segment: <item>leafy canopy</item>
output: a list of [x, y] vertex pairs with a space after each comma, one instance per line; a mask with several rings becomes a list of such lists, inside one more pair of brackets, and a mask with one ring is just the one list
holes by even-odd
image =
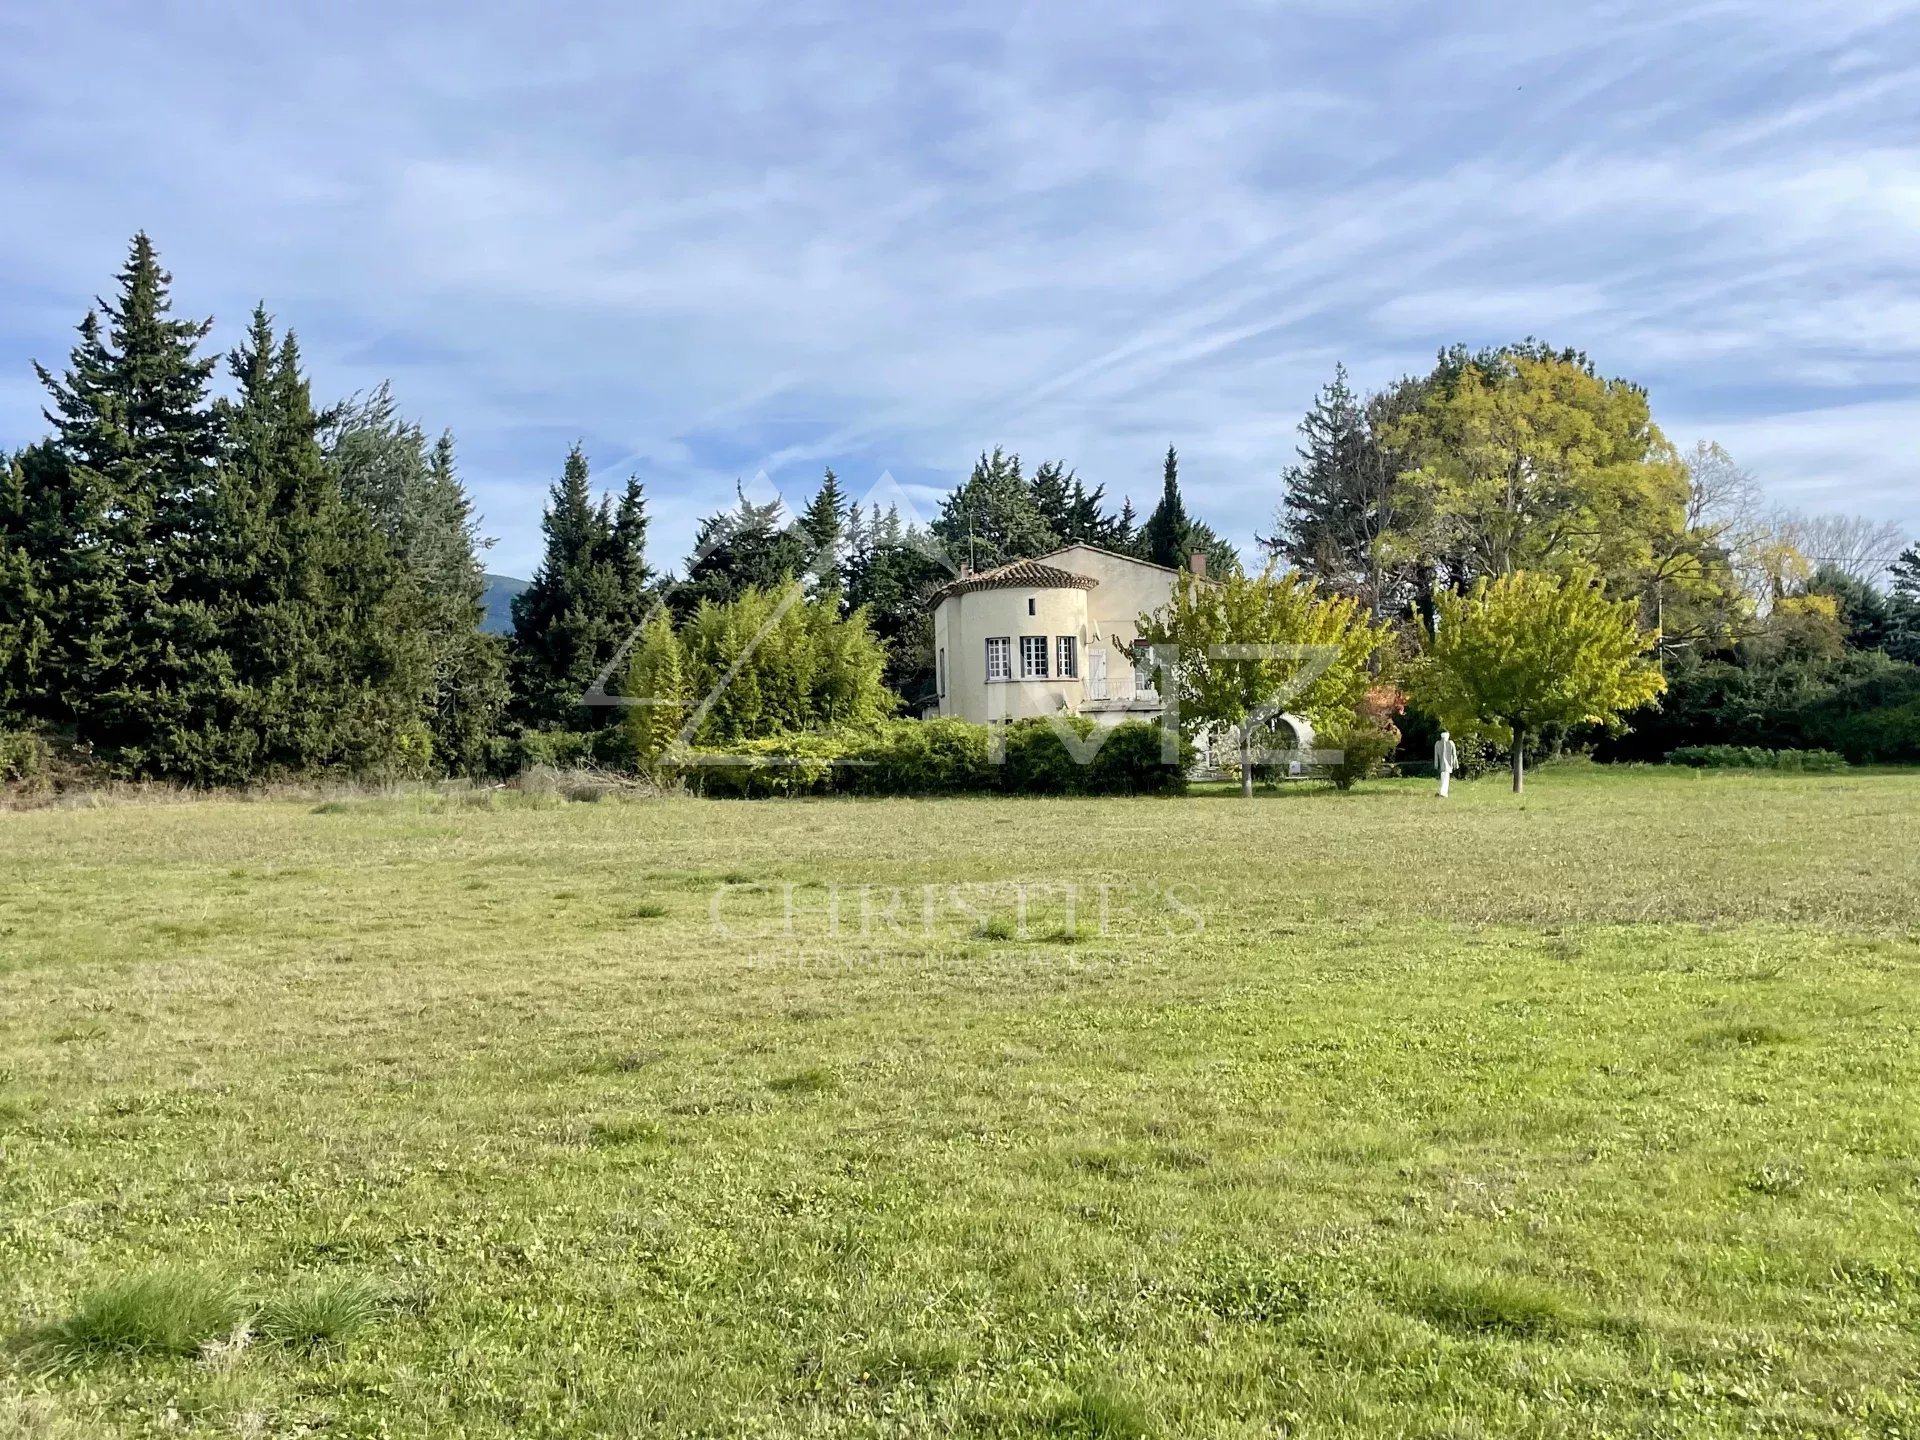
[[[1139, 619], [1138, 645], [1172, 648], [1170, 677], [1162, 666], [1162, 691], [1178, 702], [1181, 732], [1189, 738], [1202, 728], [1242, 725], [1259, 712], [1280, 707], [1309, 721], [1319, 733], [1339, 734], [1357, 711], [1370, 683], [1369, 662], [1386, 640], [1388, 628], [1371, 620], [1357, 599], [1325, 593], [1317, 582], [1291, 572], [1277, 575], [1270, 569], [1258, 576], [1234, 574], [1214, 583], [1183, 573], [1168, 609]], [[1268, 649], [1274, 654], [1248, 653]]]
[[1622, 714], [1654, 699], [1665, 688], [1661, 672], [1646, 657], [1656, 638], [1639, 627], [1635, 600], [1612, 601], [1591, 569], [1559, 577], [1526, 570], [1479, 581], [1468, 594], [1444, 593], [1436, 597], [1437, 616], [1411, 684], [1415, 703], [1452, 729], [1489, 736], [1514, 746], [1515, 788], [1520, 788], [1525, 737], [1549, 726], [1617, 725]]

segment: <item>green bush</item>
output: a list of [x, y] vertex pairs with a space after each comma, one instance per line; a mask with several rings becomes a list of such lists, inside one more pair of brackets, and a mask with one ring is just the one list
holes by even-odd
[[1090, 767], [1079, 762], [1061, 734], [1062, 728], [1076, 736], [1083, 756], [1095, 724], [1085, 717], [1064, 716], [1053, 719], [1023, 719], [1006, 724], [1003, 737], [1004, 755], [1001, 770], [1001, 788], [1016, 794], [1052, 795], [1085, 793]]
[[51, 774], [51, 752], [45, 741], [32, 733], [0, 731], [0, 782], [23, 785], [28, 788], [39, 788], [47, 783]]
[[840, 788], [856, 794], [905, 795], [977, 793], [997, 786], [997, 768], [990, 763], [987, 727], [949, 718], [921, 722], [909, 720], [887, 721], [849, 738], [845, 759], [850, 762], [839, 778]]
[[1669, 764], [1706, 769], [1759, 769], [1799, 773], [1825, 773], [1844, 769], [1847, 762], [1841, 754], [1826, 750], [1774, 749], [1754, 746], [1722, 745], [1704, 745], [1677, 748], [1666, 757]]
[[846, 744], [839, 736], [802, 734], [736, 742], [725, 752], [706, 752], [687, 757], [680, 768], [680, 777], [710, 797], [771, 798], [824, 793], [833, 788], [839, 771], [835, 763], [846, 756]]
[[1383, 763], [1399, 744], [1399, 733], [1393, 726], [1377, 721], [1364, 721], [1356, 724], [1338, 744], [1342, 759], [1326, 769], [1327, 778], [1341, 791], [1350, 791], [1360, 781], [1379, 773]]
[[1181, 739], [1176, 745], [1177, 762], [1169, 765], [1163, 757], [1163, 728], [1149, 721], [1124, 721], [1110, 731], [1088, 770], [1087, 790], [1100, 794], [1185, 794], [1189, 770], [1197, 756], [1192, 744]]
[[1920, 764], [1920, 700], [1898, 706], [1860, 712], [1829, 718], [1822, 736], [1851, 762], [1859, 764]]
[[631, 774], [652, 774], [657, 767], [651, 762], [643, 764], [639, 746], [644, 737], [628, 724], [616, 724], [589, 731], [531, 731], [493, 738], [486, 746], [484, 772], [500, 779], [511, 779], [538, 767], [565, 772], [594, 768]]
[[675, 773], [709, 797], [760, 798], [835, 792], [866, 795], [1005, 794], [1166, 794], [1183, 792], [1194, 751], [1183, 742], [1178, 765], [1163, 763], [1161, 729], [1150, 722], [1126, 722], [1100, 737], [1091, 721], [1074, 716], [1064, 722], [1077, 741], [1071, 749], [1049, 720], [1026, 720], [1006, 727], [1003, 764], [992, 763], [989, 727], [956, 720], [888, 721], [850, 733], [786, 735], [741, 742], [682, 762]]

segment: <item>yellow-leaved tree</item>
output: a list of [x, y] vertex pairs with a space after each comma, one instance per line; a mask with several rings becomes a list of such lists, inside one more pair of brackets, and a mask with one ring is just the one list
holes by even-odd
[[1240, 727], [1243, 795], [1252, 796], [1254, 731], [1280, 710], [1299, 715], [1335, 745], [1351, 725], [1373, 680], [1368, 663], [1385, 643], [1389, 628], [1372, 620], [1357, 599], [1323, 592], [1317, 583], [1292, 572], [1276, 575], [1271, 568], [1257, 577], [1238, 574], [1213, 582], [1184, 573], [1169, 607], [1139, 620], [1134, 654], [1144, 661], [1150, 649], [1164, 695], [1177, 701], [1180, 729], [1187, 739], [1203, 728]]
[[1527, 568], [1565, 573], [1589, 565], [1621, 591], [1644, 584], [1687, 526], [1688, 469], [1650, 418], [1646, 393], [1628, 382], [1601, 379], [1579, 358], [1524, 348], [1460, 365], [1430, 383], [1420, 403], [1390, 426], [1386, 438], [1413, 466], [1402, 478], [1409, 492], [1405, 506], [1422, 547], [1436, 554], [1456, 556], [1471, 575], [1500, 575]]
[[1621, 715], [1657, 697], [1666, 687], [1658, 668], [1647, 657], [1658, 637], [1639, 628], [1636, 600], [1610, 600], [1599, 577], [1588, 568], [1558, 576], [1524, 570], [1477, 582], [1469, 594], [1443, 593], [1436, 598], [1436, 617], [1412, 676], [1411, 692], [1417, 704], [1453, 731], [1482, 734], [1511, 745], [1513, 792], [1523, 792], [1525, 742], [1546, 727], [1588, 723], [1618, 726]]

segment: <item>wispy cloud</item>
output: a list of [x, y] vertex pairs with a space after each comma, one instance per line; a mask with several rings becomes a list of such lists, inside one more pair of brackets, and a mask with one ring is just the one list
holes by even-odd
[[386, 379], [428, 426], [454, 428], [505, 568], [525, 573], [537, 554], [539, 501], [569, 442], [582, 438], [608, 479], [639, 472], [654, 495], [663, 560], [684, 549], [696, 518], [758, 472], [798, 496], [829, 462], [862, 488], [887, 470], [912, 484], [949, 482], [992, 443], [1067, 459], [1112, 492], [1150, 498], [1165, 443], [1179, 444], [1195, 508], [1243, 542], [1266, 525], [1299, 415], [1338, 357], [1369, 385], [1424, 366], [1436, 345], [1542, 335], [1646, 383], [1675, 438], [1719, 437], [1785, 499], [1866, 509], [1920, 527], [1911, 430], [1920, 417], [1920, 84], [1920, 7], [1907, 3], [1601, 0], [1565, 6], [1365, 4], [1061, 7], [996, 2], [955, 13], [811, 3], [729, 8], [594, 3], [539, 15], [488, 1], [461, 7], [131, 5], [11, 13], [0, 21], [0, 107], [14, 122], [0, 170], [16, 221], [0, 232], [0, 437], [38, 428], [26, 358], [55, 358], [134, 227], [148, 227], [176, 273], [183, 308], [219, 314], [225, 341], [258, 296], [299, 329], [323, 392]]

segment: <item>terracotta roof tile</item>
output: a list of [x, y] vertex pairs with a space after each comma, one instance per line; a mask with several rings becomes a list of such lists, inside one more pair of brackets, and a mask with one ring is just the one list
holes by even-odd
[[1014, 561], [991, 570], [961, 576], [940, 589], [934, 596], [935, 602], [952, 595], [993, 588], [1059, 588], [1092, 589], [1100, 583], [1095, 579], [1030, 559]]

